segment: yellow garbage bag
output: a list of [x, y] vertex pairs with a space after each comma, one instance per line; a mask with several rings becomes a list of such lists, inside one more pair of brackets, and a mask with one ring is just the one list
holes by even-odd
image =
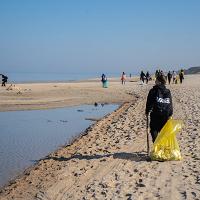
[[153, 145], [153, 149], [151, 153], [151, 159], [154, 160], [164, 161], [171, 160], [180, 160], [182, 159], [179, 146], [176, 138], [176, 134], [180, 131], [183, 125], [183, 122], [180, 120], [169, 119], [164, 126], [158, 135]]

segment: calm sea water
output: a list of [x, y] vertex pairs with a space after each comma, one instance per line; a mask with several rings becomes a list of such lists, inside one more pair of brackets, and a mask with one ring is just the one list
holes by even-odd
[[[85, 73], [77, 74], [57, 73], [6, 73], [4, 74], [8, 76], [8, 82], [13, 83], [21, 83], [40, 82], [49, 82], [56, 81], [54, 82], [63, 81], [70, 81], [83, 80], [93, 78], [97, 78], [101, 79], [101, 73], [99, 73], [83, 74]], [[114, 76], [118, 77], [121, 75], [119, 74], [106, 74], [108, 78], [109, 77], [114, 77]]]
[[94, 107], [93, 105], [85, 105], [83, 106], [79, 106], [47, 110], [23, 111], [0, 112], [0, 128], [1, 126], [0, 135], [0, 186], [2, 186], [14, 177], [23, 172], [24, 169], [35, 163], [35, 161], [47, 155], [58, 148], [58, 147], [67, 143], [74, 137], [78, 135], [94, 122], [86, 120], [84, 119], [93, 117], [100, 118], [118, 108], [118, 105], [107, 105]]

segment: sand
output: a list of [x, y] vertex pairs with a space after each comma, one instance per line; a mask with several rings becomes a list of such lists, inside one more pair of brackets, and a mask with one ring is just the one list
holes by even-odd
[[[71, 199], [149, 199], [181, 199], [200, 199], [200, 139], [199, 135], [200, 127], [200, 75], [186, 76], [183, 85], [174, 85], [168, 86], [171, 90], [173, 98], [174, 110], [174, 118], [183, 120], [185, 125], [184, 130], [178, 135], [178, 139], [183, 157], [183, 161], [171, 161], [167, 162], [149, 161], [146, 154], [146, 123], [144, 113], [146, 96], [153, 83], [147, 85], [140, 85], [136, 82], [130, 83], [123, 87], [123, 91], [131, 92], [133, 96], [132, 99], [122, 105], [119, 109], [100, 120], [90, 127], [71, 145], [62, 148], [42, 159], [31, 169], [27, 170], [24, 175], [20, 177], [1, 190], [0, 199], [41, 199], [45, 200], [54, 199], [58, 200]], [[115, 88], [114, 83], [111, 87]]]
[[[61, 83], [47, 83], [17, 84], [11, 87], [9, 83], [6, 88], [0, 86], [0, 111], [28, 110], [39, 109], [45, 109], [54, 108], [87, 104], [102, 103], [122, 103], [131, 101], [133, 99], [133, 95], [129, 93], [132, 92], [132, 86], [134, 82], [127, 82], [126, 87], [123, 87], [119, 81], [120, 79], [111, 78], [109, 88], [102, 88], [102, 85], [100, 81], [95, 79], [93, 80], [75, 82]], [[131, 78], [132, 81], [136, 80], [136, 78]], [[13, 90], [7, 90], [8, 88]]]

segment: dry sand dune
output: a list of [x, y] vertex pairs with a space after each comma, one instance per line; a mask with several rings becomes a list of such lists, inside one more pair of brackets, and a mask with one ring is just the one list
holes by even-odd
[[174, 118], [183, 119], [185, 126], [181, 133], [178, 135], [178, 139], [183, 157], [182, 161], [159, 162], [155, 161], [149, 162], [146, 155], [146, 123], [144, 115], [144, 111], [147, 92], [153, 85], [142, 86], [135, 83], [130, 87], [134, 92], [135, 100], [125, 104], [117, 110], [104, 118], [86, 130], [84, 134], [71, 145], [60, 149], [43, 159], [34, 167], [1, 191], [0, 199], [41, 199], [46, 200], [53, 199], [57, 200], [72, 199], [137, 199], [162, 199], [166, 200], [171, 199], [200, 199], [200, 140], [199, 136], [200, 124], [200, 76], [187, 76], [183, 85], [171, 85], [170, 88], [173, 94], [174, 114]]

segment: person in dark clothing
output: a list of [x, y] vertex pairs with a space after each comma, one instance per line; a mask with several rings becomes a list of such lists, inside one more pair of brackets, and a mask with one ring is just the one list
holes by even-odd
[[2, 74], [0, 74], [2, 77], [2, 86], [6, 86], [6, 85], [8, 78], [8, 77]]
[[181, 70], [179, 74], [180, 83], [182, 84], [184, 77], [184, 72], [181, 68]]
[[155, 73], [155, 78], [157, 78], [159, 74], [159, 71], [157, 69]]
[[150, 79], [150, 75], [148, 71], [147, 70], [146, 77], [146, 84], [148, 84], [148, 82]]
[[141, 79], [144, 84], [145, 76], [145, 75], [143, 71], [141, 71], [140, 77], [140, 81]]
[[107, 78], [105, 74], [102, 74], [101, 79], [103, 89], [104, 88], [108, 88], [108, 83]]
[[156, 78], [155, 86], [149, 91], [149, 93], [147, 98], [146, 107], [146, 111], [145, 111], [147, 118], [150, 112], [150, 131], [152, 138], [153, 143], [154, 143], [158, 134], [169, 118], [172, 116], [173, 112], [172, 99], [170, 90], [166, 88], [165, 83], [166, 85], [166, 80], [164, 76], [160, 75]]
[[169, 71], [167, 75], [169, 85], [171, 83], [172, 75], [173, 74]]
[[106, 75], [104, 74], [102, 74], [101, 79], [102, 83], [106, 81]]

